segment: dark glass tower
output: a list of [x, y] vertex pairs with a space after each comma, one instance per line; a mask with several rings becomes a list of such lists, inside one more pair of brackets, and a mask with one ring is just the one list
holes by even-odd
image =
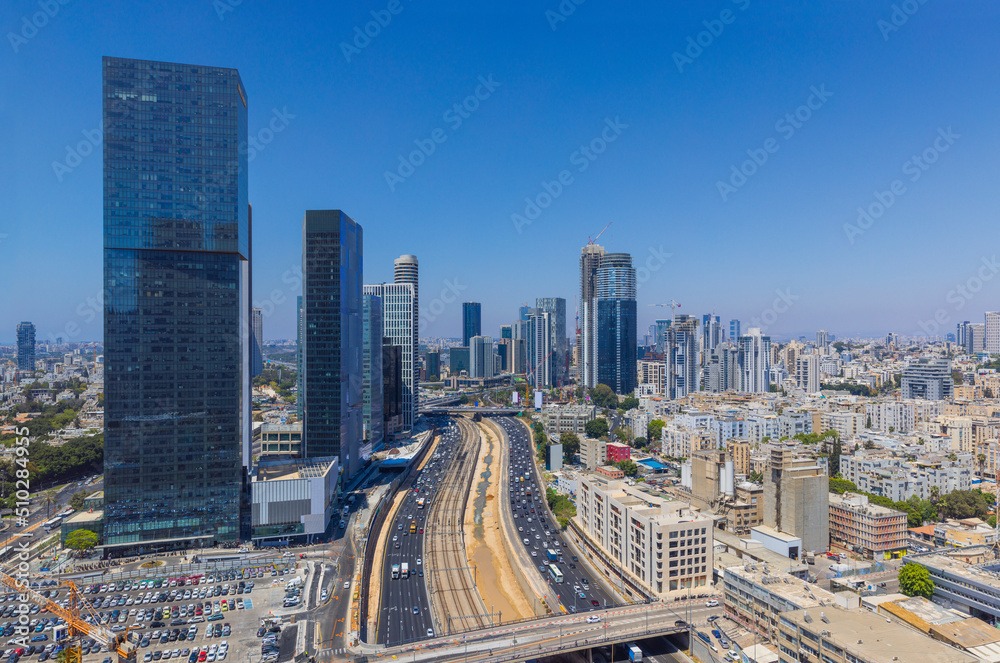
[[470, 338], [481, 335], [481, 303], [473, 302], [465, 302], [463, 305], [463, 347], [470, 347]]
[[596, 308], [597, 384], [607, 384], [617, 395], [627, 395], [633, 392], [637, 384], [637, 341], [636, 274], [630, 254], [606, 253], [601, 258], [600, 267], [596, 270], [595, 281]]
[[247, 131], [247, 99], [239, 74], [235, 69], [105, 57], [103, 61], [104, 187], [105, 495], [104, 544], [113, 548], [150, 549], [194, 546], [239, 539], [245, 471], [250, 452], [250, 214], [247, 192]]
[[17, 367], [18, 371], [35, 372], [36, 350], [36, 330], [33, 323], [25, 321], [18, 324], [16, 329], [17, 339], [17, 350], [18, 354]]
[[362, 435], [363, 403], [363, 344], [362, 261], [363, 232], [361, 226], [340, 210], [310, 210], [305, 213], [303, 225], [303, 307], [304, 351], [302, 360], [304, 373], [303, 442], [305, 458], [338, 456], [346, 480], [358, 470]]

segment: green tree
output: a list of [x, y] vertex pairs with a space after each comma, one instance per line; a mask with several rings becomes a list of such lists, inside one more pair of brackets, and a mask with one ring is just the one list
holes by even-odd
[[980, 476], [982, 476], [987, 458], [985, 454], [981, 453], [976, 456]]
[[941, 517], [959, 520], [969, 518], [986, 518], [990, 512], [990, 504], [982, 492], [977, 490], [957, 490], [942, 497], [938, 505], [938, 512]]
[[591, 392], [591, 398], [593, 403], [599, 407], [606, 408], [617, 409], [619, 403], [617, 396], [609, 386], [604, 384], [598, 384]]
[[749, 476], [749, 481], [758, 484], [762, 484], [764, 479], [763, 473], [759, 472], [751, 472]]
[[79, 511], [84, 508], [84, 499], [88, 496], [88, 491], [83, 490], [73, 494], [69, 502], [69, 506], [74, 510]]
[[614, 465], [624, 472], [627, 477], [633, 477], [637, 476], [639, 472], [637, 464], [633, 461], [628, 459], [614, 463]]
[[585, 432], [588, 437], [593, 438], [601, 438], [608, 434], [609, 429], [609, 425], [607, 420], [603, 418], [598, 418], [585, 423]]
[[915, 563], [909, 563], [902, 567], [898, 575], [900, 591], [907, 596], [921, 596], [929, 599], [933, 596], [934, 590], [934, 584], [929, 572], [925, 567]]
[[846, 492], [857, 492], [857, 486], [852, 482], [848, 480], [833, 477], [829, 477], [829, 492], [837, 494], [842, 494]]
[[580, 439], [574, 432], [563, 432], [560, 437], [560, 444], [562, 445], [564, 457], [564, 461], [568, 463], [572, 461], [574, 455], [578, 453], [580, 449]]
[[645, 448], [648, 444], [647, 438], [643, 437], [638, 437], [633, 440], [632, 446], [637, 449], [641, 449]]
[[834, 440], [828, 462], [828, 471], [831, 476], [837, 476], [840, 472], [841, 465], [842, 445], [839, 435], [835, 435]]
[[620, 409], [627, 411], [634, 409], [639, 407], [639, 399], [631, 395], [625, 397], [620, 405]]
[[99, 538], [96, 533], [86, 529], [77, 529], [70, 533], [66, 538], [66, 547], [82, 552], [92, 550], [99, 542]]
[[662, 437], [662, 430], [665, 424], [664, 420], [656, 419], [650, 422], [647, 426], [647, 439], [651, 441], [659, 441]]
[[46, 507], [48, 519], [51, 515], [51, 507], [57, 503], [57, 491], [53, 489], [48, 489], [42, 493], [42, 502]]
[[628, 432], [624, 426], [619, 426], [615, 431], [615, 435], [621, 442], [628, 443], [629, 439], [628, 438]]

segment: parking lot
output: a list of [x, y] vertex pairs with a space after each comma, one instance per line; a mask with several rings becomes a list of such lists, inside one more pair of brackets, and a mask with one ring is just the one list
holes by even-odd
[[[295, 650], [296, 627], [285, 624], [284, 616], [303, 609], [301, 571], [261, 565], [184, 576], [135, 578], [104, 583], [82, 582], [76, 585], [87, 602], [80, 614], [87, 622], [101, 625], [114, 632], [129, 630], [131, 640], [139, 644], [137, 661], [147, 662], [176, 660], [180, 663], [212, 663], [230, 660], [281, 661], [291, 660]], [[28, 646], [3, 650], [7, 663], [40, 663], [57, 659], [59, 651], [54, 632], [64, 623], [41, 606], [33, 605], [30, 609]], [[8, 640], [13, 637], [19, 603], [15, 592], [0, 596], [0, 630]], [[92, 639], [84, 637], [82, 656], [86, 663], [111, 663], [115, 655]], [[49, 582], [31, 584], [36, 591], [64, 607], [69, 605], [69, 588]], [[286, 582], [296, 587], [286, 591]]]

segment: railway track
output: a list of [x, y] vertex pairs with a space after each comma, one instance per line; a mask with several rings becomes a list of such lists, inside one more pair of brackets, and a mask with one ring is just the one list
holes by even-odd
[[429, 521], [431, 525], [425, 538], [425, 555], [427, 559], [428, 583], [432, 603], [437, 607], [441, 622], [438, 629], [446, 633], [488, 626], [490, 621], [482, 599], [475, 587], [475, 571], [470, 568], [465, 548], [463, 522], [470, 495], [481, 441], [479, 432], [469, 420], [459, 417], [457, 421], [462, 434], [462, 439], [447, 475], [447, 480], [430, 506]]

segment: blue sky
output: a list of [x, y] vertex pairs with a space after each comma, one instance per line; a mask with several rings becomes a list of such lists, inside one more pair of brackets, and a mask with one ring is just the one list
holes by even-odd
[[[421, 303], [428, 307], [423, 335], [461, 336], [461, 301], [482, 301], [484, 333], [493, 334], [537, 296], [562, 296], [573, 310], [581, 245], [612, 221], [599, 243], [650, 267], [639, 292], [640, 331], [670, 311], [648, 305], [676, 299], [684, 312], [760, 321], [775, 338], [787, 338], [824, 328], [839, 336], [918, 332], [937, 316], [949, 333], [960, 319], [982, 320], [982, 311], [1000, 308], [994, 263], [1000, 138], [997, 119], [1000, 7], [993, 3], [845, 1], [823, 3], [748, 0], [687, 3], [586, 1], [564, 17], [556, 0], [528, 3], [411, 2], [267, 3], [260, 0], [105, 2], [8, 0], [0, 12], [0, 123], [4, 136], [0, 173], [0, 339], [11, 341], [18, 320], [33, 320], [42, 339], [95, 340], [101, 337], [101, 160], [99, 147], [67, 173], [52, 168], [99, 126], [101, 55], [238, 67], [249, 95], [251, 135], [268, 127], [275, 112], [286, 118], [250, 165], [250, 198], [254, 208], [254, 297], [265, 310], [265, 338], [293, 338], [295, 290], [287, 277], [300, 263], [303, 210], [341, 208], [365, 227], [365, 282], [391, 281], [393, 257], [412, 252], [421, 260]], [[399, 177], [399, 160], [437, 136], [433, 153]], [[59, 9], [36, 30], [24, 27], [47, 1]], [[386, 23], [369, 42], [355, 41], [374, 13]], [[549, 204], [527, 225], [511, 219], [526, 214], [527, 199]], [[883, 215], [858, 225], [858, 207], [879, 211]], [[459, 127], [454, 105], [469, 104]]]

